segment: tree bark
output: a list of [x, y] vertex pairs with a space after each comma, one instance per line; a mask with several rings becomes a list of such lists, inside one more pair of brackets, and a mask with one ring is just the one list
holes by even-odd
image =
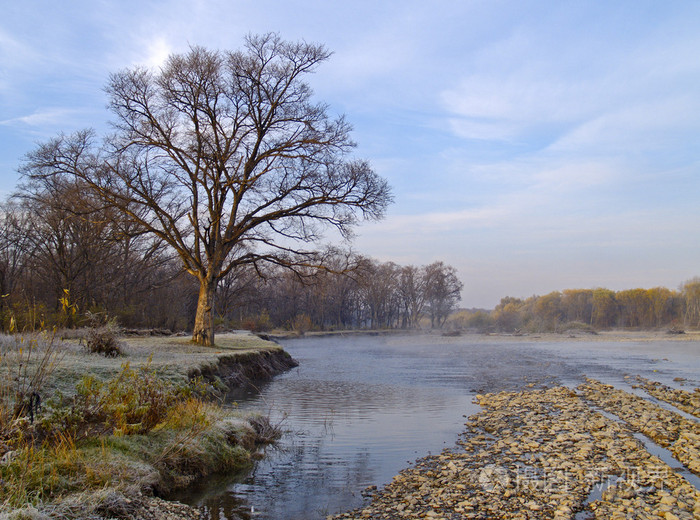
[[213, 312], [216, 284], [216, 282], [205, 278], [200, 280], [200, 288], [194, 326], [192, 341], [195, 343], [206, 346], [214, 346], [214, 333]]

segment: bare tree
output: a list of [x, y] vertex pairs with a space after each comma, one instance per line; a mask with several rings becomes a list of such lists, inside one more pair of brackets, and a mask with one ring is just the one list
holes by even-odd
[[401, 296], [402, 308], [402, 328], [413, 328], [418, 326], [426, 301], [426, 278], [423, 274], [424, 270], [412, 265], [401, 267], [398, 290]]
[[[56, 311], [60, 310], [59, 301], [64, 300], [63, 310], [87, 309], [104, 300], [106, 294], [112, 293], [114, 276], [107, 276], [115, 256], [114, 226], [115, 222], [113, 212], [93, 213], [90, 192], [73, 183], [64, 182], [61, 178], [53, 178], [53, 182], [37, 182], [24, 184], [16, 197], [30, 214], [30, 236], [33, 243], [30, 265], [34, 277], [42, 282], [44, 298], [49, 297], [50, 306]], [[62, 325], [74, 326], [75, 314], [66, 311]]]
[[439, 261], [426, 266], [424, 274], [425, 278], [425, 283], [426, 299], [428, 303], [432, 327], [442, 327], [450, 314], [456, 307], [461, 298], [461, 291], [464, 285], [459, 281], [455, 268]]
[[400, 267], [392, 262], [380, 263], [367, 258], [360, 284], [360, 290], [366, 309], [368, 320], [372, 328], [393, 328], [401, 309], [398, 288], [400, 273]]
[[144, 229], [165, 241], [175, 250], [186, 270], [198, 279], [200, 288], [192, 340], [209, 346], [214, 343], [213, 314], [215, 289], [221, 277], [240, 267], [267, 262], [292, 268], [299, 258], [314, 262], [304, 245], [318, 240], [323, 229], [331, 226], [347, 237], [360, 216], [370, 219], [380, 219], [391, 200], [389, 185], [365, 162], [349, 156], [354, 144], [350, 137], [350, 127], [343, 117], [331, 119], [326, 105], [311, 102], [311, 89], [302, 79], [331, 55], [322, 45], [284, 42], [275, 34], [247, 37], [244, 51], [216, 52], [197, 47], [182, 55], [172, 55], [160, 71], [134, 68], [112, 75], [106, 90], [116, 119], [116, 133], [102, 149], [96, 149], [91, 131], [56, 138], [29, 155], [23, 171], [30, 176], [69, 175], [85, 181], [104, 203], [128, 214]]
[[8, 199], [0, 207], [0, 326], [9, 326], [9, 321], [5, 324], [6, 312], [10, 301], [15, 295], [15, 291], [19, 287], [29, 268], [30, 259], [34, 252], [34, 243], [31, 230], [31, 213], [15, 201]]

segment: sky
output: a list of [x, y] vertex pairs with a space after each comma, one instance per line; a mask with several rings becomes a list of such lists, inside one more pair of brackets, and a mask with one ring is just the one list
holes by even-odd
[[246, 34], [277, 32], [284, 39], [323, 43], [334, 55], [308, 78], [316, 100], [328, 103], [331, 114], [344, 114], [353, 126], [357, 157], [365, 159], [391, 184], [395, 200], [384, 220], [358, 226], [352, 248], [363, 255], [400, 264], [425, 265], [439, 260], [455, 267], [464, 285], [461, 307], [493, 308], [503, 296], [527, 297], [570, 288], [676, 287], [700, 273], [700, 2], [689, 0], [546, 1], [512, 0], [395, 1], [145, 0], [53, 2], [28, 0], [6, 3], [0, 23], [0, 198], [11, 194], [20, 178], [17, 170], [25, 154], [53, 136], [90, 127], [106, 133], [111, 119], [104, 90], [109, 74], [138, 65], [159, 67], [170, 53], [186, 52], [192, 44], [220, 50], [241, 48]]

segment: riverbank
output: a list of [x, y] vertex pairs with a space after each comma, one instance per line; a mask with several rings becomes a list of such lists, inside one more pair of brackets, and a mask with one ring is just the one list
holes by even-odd
[[[457, 447], [419, 460], [414, 466], [403, 471], [381, 490], [376, 492], [367, 507], [328, 518], [339, 519], [453, 518], [550, 519], [691, 519], [700, 517], [700, 496], [694, 475], [700, 474], [700, 423], [639, 397], [589, 379], [574, 391], [564, 387], [522, 392], [505, 392], [476, 396], [482, 411], [469, 417]], [[639, 433], [649, 435], [663, 446], [668, 447], [690, 477], [686, 477], [647, 449], [649, 445], [640, 441]], [[669, 389], [662, 394], [670, 405], [694, 406], [700, 390], [680, 392]], [[700, 408], [691, 408], [695, 420], [700, 416]], [[660, 387], [642, 379], [642, 387]]]
[[270, 441], [278, 433], [265, 417], [255, 414], [241, 414], [213, 403], [210, 398], [247, 381], [269, 378], [297, 364], [279, 345], [245, 332], [217, 335], [215, 348], [192, 345], [186, 337], [131, 337], [118, 339], [123, 355], [113, 358], [87, 353], [79, 337], [60, 339], [2, 337], [0, 376], [9, 383], [16, 373], [23, 381], [41, 372], [41, 362], [49, 353], [55, 365], [46, 371], [40, 394], [41, 408], [29, 417], [0, 421], [0, 506], [0, 518], [123, 518], [140, 519], [163, 518], [200, 518], [198, 510], [158, 498], [212, 473], [235, 471], [253, 464], [259, 444]]
[[439, 329], [387, 329], [369, 330], [360, 329], [356, 330], [318, 331], [309, 331], [302, 334], [292, 331], [273, 331], [265, 335], [276, 340], [285, 340], [299, 338], [365, 336], [424, 336], [450, 338], [467, 338], [471, 341], [480, 342], [487, 342], [497, 340], [520, 342], [525, 341], [541, 342], [581, 341], [637, 342], [648, 342], [661, 340], [668, 341], [689, 342], [700, 341], [700, 330], [690, 330], [681, 332], [665, 330], [630, 330], [620, 329], [596, 331], [590, 330], [572, 329], [561, 332], [521, 333], [485, 333], [470, 331], [451, 331]]
[[[601, 342], [650, 342], [654, 341], [695, 342], [700, 341], [700, 330], [691, 330], [680, 333], [667, 330], [607, 330], [594, 332], [583, 330], [572, 329], [559, 333], [537, 333], [505, 334], [493, 333], [482, 335], [486, 338], [495, 338], [506, 339], [511, 338], [515, 341], [572, 341]], [[469, 335], [470, 339], [478, 334]]]

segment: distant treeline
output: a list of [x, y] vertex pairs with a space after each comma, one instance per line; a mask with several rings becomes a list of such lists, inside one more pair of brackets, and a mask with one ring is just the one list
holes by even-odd
[[[73, 327], [85, 324], [88, 316], [115, 319], [122, 327], [179, 330], [191, 330], [197, 305], [199, 285], [196, 279], [183, 271], [182, 264], [171, 249], [155, 236], [144, 234], [121, 213], [108, 208], [96, 209], [96, 201], [85, 200], [91, 195], [68, 184], [43, 185], [27, 183], [0, 206], [0, 323], [3, 331], [35, 329], [41, 327]], [[325, 267], [300, 267], [304, 261], [297, 262], [294, 270], [270, 264], [237, 269], [222, 278], [218, 285], [214, 310], [218, 329], [243, 328], [259, 330], [280, 327], [300, 330], [366, 328], [413, 328], [421, 321], [440, 328], [457, 306], [462, 286], [453, 267], [438, 261], [426, 266], [402, 266], [389, 262], [381, 262], [343, 250], [328, 250], [308, 264]]]
[[[441, 262], [418, 266], [381, 262], [344, 250], [327, 250], [305, 267], [303, 259], [293, 262], [294, 270], [273, 264], [252, 266], [231, 271], [218, 284], [214, 311], [219, 329], [242, 328], [261, 330], [280, 327], [304, 331], [311, 330], [443, 327], [448, 319], [451, 327], [488, 331], [560, 331], [569, 328], [625, 328], [700, 327], [700, 277], [684, 283], [678, 291], [661, 288], [614, 291], [606, 289], [571, 289], [525, 299], [506, 297], [492, 310], [455, 311], [463, 287], [454, 268]], [[182, 263], [157, 236], [145, 234], [122, 214], [88, 199], [91, 194], [67, 183], [41, 184], [28, 182], [20, 186], [16, 194], [0, 204], [0, 326], [4, 331], [35, 329], [41, 327], [75, 327], [86, 323], [88, 315], [115, 318], [122, 327], [191, 330], [200, 287], [196, 279], [183, 271]]]
[[662, 287], [647, 289], [638, 288], [614, 292], [606, 288], [588, 289], [567, 289], [525, 299], [506, 297], [491, 311], [481, 310], [461, 311], [451, 318], [451, 324], [456, 327], [484, 331], [491, 330], [505, 332], [523, 331], [532, 332], [562, 331], [573, 328], [598, 330], [613, 328], [651, 329], [658, 328], [674, 328], [679, 330], [685, 327], [696, 328], [700, 326], [700, 277], [685, 282], [678, 291]]
[[302, 332], [309, 330], [414, 328], [424, 323], [441, 328], [459, 303], [462, 286], [454, 268], [441, 262], [435, 262], [426, 266], [403, 266], [390, 262], [381, 262], [368, 258], [335, 251], [325, 263], [332, 269], [312, 269], [302, 272], [279, 268], [263, 274], [251, 272], [224, 279], [218, 288], [219, 315], [221, 319], [254, 330], [281, 327]]

